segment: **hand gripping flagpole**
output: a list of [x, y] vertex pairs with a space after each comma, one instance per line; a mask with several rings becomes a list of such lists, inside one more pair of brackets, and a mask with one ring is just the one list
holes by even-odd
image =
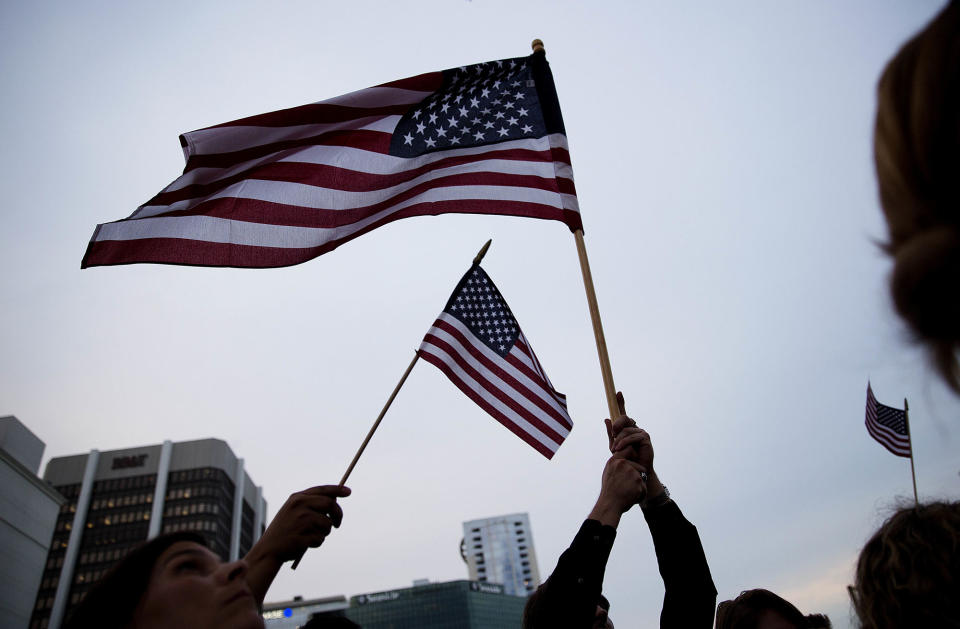
[[[574, 234], [586, 294], [596, 343], [605, 393], [608, 404], [609, 418], [614, 421], [622, 414], [619, 409], [614, 382], [601, 321], [600, 314], [585, 246], [582, 229], [577, 229]], [[534, 39], [531, 44], [534, 54], [545, 54], [543, 42], [539, 39]]]
[[[340, 481], [338, 486], [343, 487], [378, 427], [380, 423], [408, 377], [420, 356], [419, 351], [416, 351], [414, 356], [372, 426]], [[478, 265], [482, 260], [491, 244], [492, 240], [488, 240], [483, 246], [473, 261], [473, 265]], [[298, 566], [305, 552], [303, 550], [293, 563], [290, 569], [295, 570]]]
[[906, 397], [904, 400], [904, 416], [907, 433], [907, 437], [910, 447], [910, 455], [911, 469], [915, 502], [915, 509], [919, 506], [918, 496], [915, 473], [913, 453], [913, 441], [910, 428], [909, 420], [908, 403]]

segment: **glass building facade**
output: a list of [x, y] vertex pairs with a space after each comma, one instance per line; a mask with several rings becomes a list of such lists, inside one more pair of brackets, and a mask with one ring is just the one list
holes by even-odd
[[57, 629], [73, 608], [105, 572], [137, 545], [161, 533], [190, 530], [201, 534], [212, 551], [226, 561], [244, 555], [263, 532], [266, 507], [261, 490], [253, 484], [243, 468], [243, 460], [236, 457], [224, 441], [207, 439], [100, 453], [95, 450], [87, 454], [52, 459], [47, 465], [44, 480], [66, 498], [60, 510], [29, 626], [30, 629]]
[[526, 599], [506, 594], [502, 585], [462, 580], [442, 583], [433, 583], [395, 590], [358, 595], [351, 598], [349, 608], [327, 614], [345, 616], [365, 629], [489, 629], [520, 628]]

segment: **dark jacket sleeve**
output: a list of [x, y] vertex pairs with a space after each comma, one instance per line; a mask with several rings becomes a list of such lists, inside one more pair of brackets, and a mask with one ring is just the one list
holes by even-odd
[[700, 539], [695, 526], [685, 518], [677, 505], [672, 500], [643, 512], [649, 526], [653, 540], [659, 569], [665, 588], [664, 602], [661, 614], [661, 629], [681, 628], [685, 629], [712, 628], [717, 592], [714, 585]]
[[570, 546], [560, 557], [552, 574], [531, 598], [526, 614], [525, 629], [589, 628], [592, 624], [602, 587], [606, 564], [617, 532], [613, 527], [589, 519], [584, 522]]

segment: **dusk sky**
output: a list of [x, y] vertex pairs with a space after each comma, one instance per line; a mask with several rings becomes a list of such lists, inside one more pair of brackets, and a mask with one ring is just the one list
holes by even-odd
[[[180, 174], [184, 161], [177, 134], [250, 115], [318, 101], [387, 81], [471, 63], [529, 54], [531, 39], [543, 39], [563, 111], [583, 222], [615, 380], [632, 417], [653, 436], [658, 474], [699, 531], [721, 601], [755, 586], [773, 589], [809, 613], [828, 612], [837, 628], [852, 626], [846, 589], [859, 548], [899, 501], [913, 498], [909, 460], [891, 455], [867, 435], [863, 420], [868, 378], [879, 401], [898, 408], [908, 397], [920, 499], [960, 499], [960, 399], [943, 385], [892, 310], [886, 284], [891, 264], [878, 246], [885, 237], [871, 155], [876, 81], [889, 58], [945, 4], [941, 1], [525, 2], [438, 0], [418, 2], [85, 2], [5, 3], [0, 10], [0, 62], [6, 85], [0, 118], [3, 209], [0, 233], [0, 415], [14, 414], [47, 444], [46, 457], [211, 437], [225, 439], [263, 490], [271, 517], [293, 490], [337, 482], [436, 315], [484, 241], [494, 239], [483, 265], [501, 290], [557, 389], [567, 395], [575, 429], [550, 462], [487, 416], [431, 365], [419, 362], [350, 479], [343, 525], [294, 572], [284, 568], [266, 600], [357, 594], [410, 586], [419, 577], [439, 581], [468, 578], [459, 551], [462, 521], [508, 513], [529, 512], [541, 575], [548, 575], [595, 502], [606, 457], [606, 405], [573, 237], [561, 222], [460, 215], [406, 219], [386, 225], [304, 265], [256, 271], [138, 264], [80, 270], [80, 260], [96, 225], [127, 216]], [[657, 627], [663, 590], [648, 529], [638, 508], [622, 519], [603, 585], [617, 628]]]

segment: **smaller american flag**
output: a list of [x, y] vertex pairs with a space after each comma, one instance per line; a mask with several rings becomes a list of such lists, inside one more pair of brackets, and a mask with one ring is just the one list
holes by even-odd
[[865, 424], [870, 435], [892, 453], [902, 457], [911, 457], [911, 446], [906, 414], [904, 410], [897, 409], [878, 403], [868, 381]]
[[463, 276], [444, 308], [426, 335], [419, 350], [420, 357], [438, 367], [462, 391], [495, 419], [546, 457], [551, 458], [572, 428], [572, 421], [568, 414], [565, 396], [554, 389], [502, 295], [482, 268], [475, 263]]

